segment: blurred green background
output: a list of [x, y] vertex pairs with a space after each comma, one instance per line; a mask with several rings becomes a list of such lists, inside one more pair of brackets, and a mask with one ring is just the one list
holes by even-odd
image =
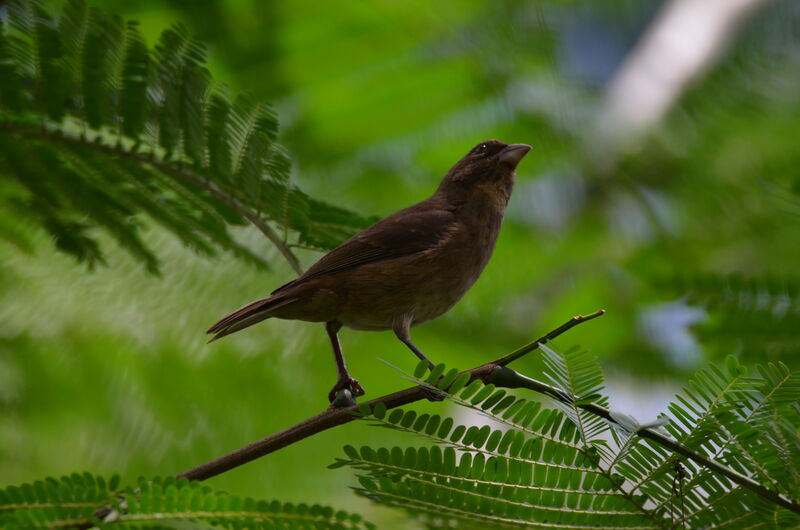
[[[572, 315], [605, 308], [608, 314], [569, 333], [557, 342], [563, 348], [579, 343], [597, 354], [606, 372], [612, 405], [649, 422], [698, 367], [733, 353], [749, 363], [780, 360], [798, 367], [800, 220], [800, 6], [795, 0], [704, 1], [390, 1], [106, 0], [97, 6], [139, 22], [151, 46], [161, 31], [178, 21], [209, 45], [211, 73], [237, 92], [247, 91], [275, 104], [296, 180], [310, 194], [368, 215], [382, 216], [429, 196], [446, 170], [476, 143], [492, 137], [535, 146], [518, 169], [518, 182], [494, 256], [475, 288], [450, 313], [411, 332], [416, 344], [434, 360], [465, 369], [497, 357], [559, 325]], [[110, 251], [109, 266], [92, 272], [54, 250], [46, 235], [32, 228], [23, 244], [0, 243], [0, 476], [4, 485], [79, 470], [122, 474], [125, 479], [179, 472], [321, 411], [336, 373], [322, 325], [273, 320], [208, 346], [203, 331], [218, 318], [294, 277], [290, 269], [255, 229], [242, 229], [238, 236], [275, 265], [272, 271], [258, 270], [231, 257], [200, 258], [161, 230], [148, 228], [145, 235], [163, 262], [163, 276], [153, 277], [121, 250]], [[401, 517], [351, 494], [348, 470], [325, 470], [346, 444], [396, 445], [398, 434], [355, 423], [324, 433], [212, 480], [213, 485], [233, 492], [297, 502], [323, 502], [358, 512], [389, 527]], [[416, 359], [389, 333], [342, 332], [342, 340], [351, 369], [372, 398], [406, 386], [399, 373], [378, 359], [411, 371]], [[531, 355], [516, 367], [534, 377], [541, 366]], [[306, 267], [320, 255], [299, 251]], [[0, 212], [1, 222], [16, 223], [10, 213]]]

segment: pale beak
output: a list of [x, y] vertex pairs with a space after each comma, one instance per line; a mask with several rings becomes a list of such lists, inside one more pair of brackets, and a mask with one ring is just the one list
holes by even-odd
[[531, 146], [524, 144], [510, 144], [499, 153], [499, 161], [510, 165], [515, 168], [522, 158], [531, 150]]

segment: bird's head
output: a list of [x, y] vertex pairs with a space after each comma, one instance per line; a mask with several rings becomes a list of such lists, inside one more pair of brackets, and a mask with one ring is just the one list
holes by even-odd
[[474, 147], [447, 172], [438, 190], [451, 196], [467, 197], [476, 194], [487, 194], [503, 202], [503, 206], [508, 202], [513, 186], [516, 166], [532, 147], [525, 144], [507, 144], [498, 140], [493, 139], [479, 143]]

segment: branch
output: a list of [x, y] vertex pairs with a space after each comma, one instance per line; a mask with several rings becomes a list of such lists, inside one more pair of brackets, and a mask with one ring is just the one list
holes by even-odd
[[[175, 477], [193, 480], [205, 480], [242, 465], [323, 431], [355, 420], [359, 405], [353, 405], [348, 407], [338, 408], [332, 407], [293, 426], [210, 461], [180, 473]], [[486, 381], [495, 370], [519, 358], [581, 323], [591, 320], [604, 314], [604, 310], [600, 310], [585, 316], [575, 316], [564, 324], [532, 342], [499, 359], [465, 371], [473, 376], [471, 380], [480, 379]], [[384, 404], [387, 409], [391, 409], [429, 398], [430, 394], [422, 387], [415, 386], [368, 401], [364, 404], [372, 408], [379, 403]]]
[[[789, 498], [779, 493], [768, 489], [746, 476], [715, 460], [711, 459], [665, 435], [653, 429], [647, 428], [635, 430], [632, 435], [651, 440], [674, 453], [677, 453], [716, 473], [723, 475], [733, 482], [786, 509], [800, 514], [800, 504], [796, 501]], [[623, 427], [612, 416], [610, 410], [594, 403], [576, 403], [576, 397], [546, 383], [538, 381], [518, 373], [504, 366], [499, 366], [484, 380], [499, 387], [512, 388], [525, 388], [548, 396], [562, 403], [576, 406], [604, 419], [608, 422]]]
[[[332, 407], [295, 425], [215, 459], [180, 473], [175, 477], [193, 480], [205, 480], [288, 446], [323, 431], [358, 419], [356, 412], [364, 405], [374, 408], [380, 402], [388, 410], [428, 398], [430, 394], [422, 386], [415, 386], [371, 400], [363, 404], [340, 408]], [[527, 388], [567, 404], [574, 404], [575, 398], [550, 385], [522, 375], [506, 367], [510, 363], [531, 352], [577, 325], [600, 316], [605, 312], [600, 310], [585, 316], [575, 316], [557, 328], [501, 358], [465, 371], [472, 376], [471, 380], [479, 379], [499, 387], [514, 388]], [[793, 512], [800, 513], [800, 504], [777, 492], [770, 490], [753, 480], [720, 463], [701, 454], [678, 442], [652, 429], [642, 428], [631, 434], [653, 441], [671, 451], [687, 458], [772, 502]], [[607, 408], [593, 403], [584, 403], [579, 407], [614, 424], [619, 425]]]
[[24, 128], [7, 123], [3, 123], [0, 127], [14, 134], [26, 137], [44, 139], [51, 142], [57, 142], [79, 146], [130, 159], [142, 164], [147, 165], [206, 191], [218, 200], [225, 204], [248, 220], [268, 238], [299, 276], [304, 272], [297, 257], [270, 225], [255, 211], [245, 205], [233, 196], [220, 189], [217, 185], [201, 175], [178, 165], [160, 160], [149, 154], [135, 152], [127, 149], [118, 142], [114, 145], [96, 143], [82, 137], [76, 137], [62, 130], [57, 135], [43, 128]]

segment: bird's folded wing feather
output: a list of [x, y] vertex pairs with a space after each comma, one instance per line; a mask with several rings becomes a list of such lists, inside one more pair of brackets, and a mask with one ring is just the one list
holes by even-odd
[[366, 264], [423, 252], [436, 246], [445, 239], [454, 226], [456, 218], [451, 210], [433, 208], [425, 203], [420, 203], [387, 217], [346, 241], [323, 257], [298, 278], [276, 289], [272, 294], [277, 294], [293, 286], [308, 280], [341, 271], [353, 269]]

